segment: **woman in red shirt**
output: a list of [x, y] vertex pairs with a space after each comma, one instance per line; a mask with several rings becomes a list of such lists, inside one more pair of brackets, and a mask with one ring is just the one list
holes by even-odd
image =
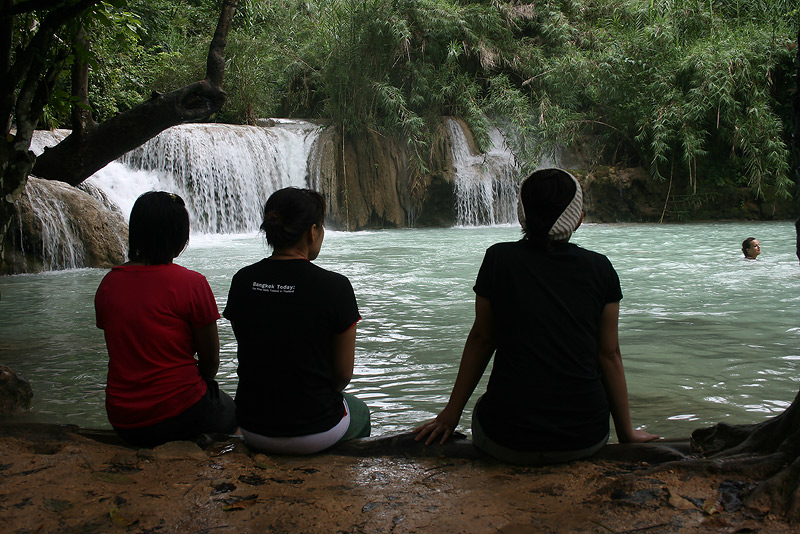
[[214, 378], [219, 368], [219, 342], [216, 322], [220, 317], [214, 296], [204, 276], [173, 263], [189, 242], [189, 219], [184, 202], [179, 195], [163, 192], [148, 192], [138, 198], [132, 209], [129, 225], [129, 262], [112, 269], [102, 280], [95, 297], [97, 327], [104, 330], [109, 358], [106, 394], [106, 407], [109, 420], [118, 435], [134, 445], [151, 446], [174, 440], [191, 440], [200, 434], [209, 432], [230, 433], [236, 431], [235, 406], [230, 396], [220, 390]]

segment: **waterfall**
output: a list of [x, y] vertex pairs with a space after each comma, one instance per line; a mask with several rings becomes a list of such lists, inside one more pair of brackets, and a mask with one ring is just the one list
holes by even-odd
[[[320, 127], [308, 121], [288, 120], [275, 120], [276, 127], [239, 126], [218, 124], [183, 125], [170, 128], [121, 158], [120, 162], [125, 168], [123, 177], [117, 176], [114, 168], [92, 180], [128, 214], [136, 196], [147, 190], [161, 189], [180, 194], [186, 202], [194, 233], [237, 233], [256, 231], [261, 223], [264, 200], [275, 190], [288, 186], [307, 187], [307, 160], [311, 147], [321, 131]], [[131, 184], [131, 172], [140, 174]]]
[[[17, 240], [21, 253], [37, 251], [42, 263], [42, 268], [47, 271], [65, 269], [80, 268], [85, 266], [86, 247], [74, 211], [74, 203], [70, 202], [71, 195], [75, 193], [74, 188], [62, 182], [42, 180], [30, 176], [19, 203], [27, 205], [25, 209], [18, 205], [16, 230], [19, 234], [11, 239]], [[31, 141], [30, 150], [39, 155], [48, 147], [56, 145], [70, 134], [69, 130], [35, 131]]]
[[490, 135], [493, 146], [486, 154], [473, 154], [468, 139], [458, 121], [448, 118], [446, 122], [451, 139], [453, 162], [455, 173], [456, 218], [457, 225], [468, 226], [517, 223], [517, 200], [518, 184], [516, 178], [516, 163], [513, 155], [506, 145], [502, 133], [493, 128]]
[[[309, 121], [272, 118], [267, 127], [217, 124], [189, 124], [172, 127], [99, 171], [85, 182], [95, 187], [127, 217], [136, 198], [148, 190], [166, 190], [180, 194], [186, 202], [194, 233], [238, 233], [255, 231], [261, 223], [263, 202], [275, 190], [288, 186], [306, 187], [319, 181], [314, 168], [309, 168], [309, 155], [323, 128]], [[517, 190], [516, 162], [500, 131], [493, 129], [489, 132], [494, 147], [484, 154], [474, 154], [460, 123], [448, 118], [446, 123], [451, 139], [455, 175], [456, 225], [467, 226], [515, 223]], [[61, 130], [54, 132], [37, 132], [31, 149], [37, 153], [63, 139], [69, 132]]]
[[[216, 124], [191, 124], [172, 127], [116, 161], [112, 162], [85, 181], [89, 193], [94, 187], [101, 191], [98, 200], [115, 204], [127, 219], [137, 196], [147, 191], [164, 190], [177, 193], [183, 197], [190, 215], [193, 233], [238, 233], [256, 231], [261, 223], [263, 203], [274, 190], [289, 186], [308, 187], [308, 155], [322, 128], [308, 121], [281, 119], [272, 119], [269, 127]], [[37, 131], [30, 148], [39, 155], [46, 146], [53, 146], [69, 134], [68, 130]]]
[[[82, 201], [84, 205], [93, 204], [109, 214], [120, 213], [126, 220], [136, 198], [146, 191], [165, 190], [180, 194], [186, 202], [193, 233], [241, 233], [256, 231], [261, 223], [263, 203], [273, 191], [288, 186], [308, 187], [308, 155], [322, 128], [309, 121], [274, 119], [259, 127], [212, 124], [197, 124], [177, 126], [166, 130], [139, 148], [112, 162], [89, 178], [78, 188], [95, 198]], [[23, 255], [32, 253], [40, 257], [45, 270], [77, 268], [106, 261], [106, 253], [88, 234], [86, 215], [77, 213], [75, 195], [80, 193], [77, 189], [60, 182], [41, 180], [31, 177], [25, 190], [17, 216], [19, 236], [14, 238]], [[70, 130], [35, 131], [30, 150], [40, 155], [46, 147], [55, 145], [69, 135]], [[118, 234], [106, 239], [117, 244], [116, 249], [124, 251], [125, 230], [111, 232]], [[104, 224], [106, 233], [112, 224]]]
[[[172, 127], [116, 161], [112, 162], [85, 181], [81, 188], [107, 206], [116, 207], [126, 219], [136, 198], [148, 190], [165, 190], [180, 194], [186, 202], [193, 233], [242, 233], [256, 231], [261, 223], [263, 203], [273, 191], [288, 186], [306, 187], [319, 184], [317, 153], [312, 151], [323, 129], [309, 120], [271, 119], [261, 126], [242, 126], [218, 124], [190, 124]], [[517, 188], [515, 160], [498, 129], [490, 131], [493, 148], [484, 154], [474, 154], [459, 121], [445, 119], [452, 142], [452, 152], [455, 175], [456, 225], [467, 226], [515, 223]], [[75, 223], [58, 198], [51, 195], [39, 184], [32, 182], [25, 194], [42, 233], [42, 247], [47, 269], [83, 267], [84, 249], [77, 237]], [[60, 141], [69, 134], [69, 130], [37, 131], [30, 147], [37, 154]]]
[[53, 270], [79, 268], [87, 266], [108, 267], [124, 261], [124, 252], [127, 246], [125, 224], [121, 215], [97, 198], [102, 198], [102, 192], [97, 191], [87, 194], [87, 187], [76, 188], [62, 182], [42, 179], [31, 176], [16, 206], [16, 217], [7, 236], [10, 249], [9, 272], [27, 272], [31, 270]]
[[[64, 188], [70, 187], [65, 184], [50, 183], [35, 179], [29, 179], [23, 194], [38, 222], [41, 239], [41, 251], [42, 265], [45, 270], [67, 269], [83, 267], [84, 254], [85, 248], [81, 238], [79, 229], [75, 227], [76, 221], [72, 220], [69, 207], [63, 196], [58, 195], [52, 186]], [[22, 219], [20, 215], [19, 228], [23, 227]], [[20, 234], [20, 242], [24, 245], [24, 239]]]

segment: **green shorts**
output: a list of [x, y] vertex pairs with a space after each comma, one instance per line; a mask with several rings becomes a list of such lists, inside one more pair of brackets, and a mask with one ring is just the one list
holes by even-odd
[[342, 394], [349, 410], [351, 420], [348, 428], [345, 434], [339, 441], [339, 443], [356, 438], [369, 437], [371, 430], [370, 413], [366, 403], [353, 395], [348, 393], [342, 392]]

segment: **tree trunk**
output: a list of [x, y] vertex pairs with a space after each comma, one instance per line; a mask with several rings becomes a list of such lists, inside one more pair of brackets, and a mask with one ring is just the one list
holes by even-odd
[[[12, 0], [1, 0], [0, 5], [4, 14], [0, 19], [0, 121], [3, 127], [0, 142], [0, 273], [3, 269], [4, 249], [4, 239], [15, 211], [14, 204], [24, 190], [28, 176], [36, 160], [30, 149], [31, 138], [68, 53], [60, 44], [56, 36], [58, 30], [67, 27], [82, 11], [101, 0], [86, 0], [52, 9], [40, 22], [36, 34], [26, 46], [19, 46], [11, 53], [13, 44], [14, 20], [9, 13], [14, 8], [26, 9], [24, 4], [15, 4]], [[16, 123], [16, 132], [11, 134], [11, 126]]]
[[15, 213], [15, 202], [21, 195], [27, 182], [27, 178], [33, 166], [35, 159], [34, 155], [28, 149], [31, 139], [24, 143], [25, 147], [20, 150], [17, 143], [1, 138], [0, 143], [0, 273], [3, 272], [4, 237], [8, 230]]
[[202, 80], [166, 94], [154, 93], [149, 100], [100, 124], [96, 124], [85, 114], [79, 114], [70, 135], [56, 146], [45, 150], [36, 161], [31, 173], [42, 178], [64, 181], [72, 185], [77, 185], [112, 161], [144, 143], [169, 127], [188, 122], [204, 120], [220, 109], [225, 101], [225, 94], [222, 88], [224, 69], [224, 51], [232, 19], [239, 0], [226, 0], [223, 4], [215, 34], [209, 49], [206, 78]]
[[86, 33], [85, 28], [81, 26], [75, 39], [75, 43], [73, 47], [73, 52], [76, 59], [72, 66], [72, 93], [73, 101], [78, 104], [71, 107], [71, 120], [73, 132], [76, 131], [80, 132], [94, 125], [94, 121], [92, 115], [90, 107], [88, 94], [89, 88], [89, 67], [88, 62], [85, 57], [81, 59], [83, 55], [79, 53], [79, 49], [88, 50], [89, 46]]
[[[797, 68], [796, 73], [796, 88], [792, 100], [792, 122], [793, 126], [791, 151], [793, 155], [795, 178], [797, 186], [796, 191], [800, 192], [800, 24], [798, 24], [798, 30], [796, 52], [797, 56], [796, 61]], [[798, 247], [798, 258], [800, 258], [800, 245]], [[800, 235], [797, 241], [800, 243]]]

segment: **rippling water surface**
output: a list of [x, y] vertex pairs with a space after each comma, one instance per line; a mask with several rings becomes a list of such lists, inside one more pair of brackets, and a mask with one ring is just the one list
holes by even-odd
[[[800, 268], [795, 253], [795, 236], [792, 222], [659, 225], [583, 225], [572, 241], [608, 255], [620, 274], [624, 296], [621, 306], [620, 335], [635, 425], [667, 436], [686, 436], [695, 428], [721, 421], [744, 423], [759, 421], [786, 408], [798, 391], [800, 359]], [[471, 289], [485, 249], [494, 242], [518, 239], [518, 227], [505, 227], [396, 230], [350, 233], [328, 232], [317, 264], [346, 274], [353, 284], [363, 319], [359, 324], [355, 376], [348, 390], [362, 397], [372, 409], [374, 435], [406, 430], [435, 415], [445, 403], [456, 374], [461, 351], [473, 318], [474, 295]], [[106, 427], [103, 393], [107, 357], [102, 332], [94, 327], [93, 293], [106, 271], [84, 269], [0, 278], [0, 363], [22, 371], [35, 389], [34, 407], [24, 419]], [[239, 268], [269, 254], [261, 236], [253, 235], [195, 236], [178, 263], [206, 274], [221, 310], [224, 306], [230, 279]], [[222, 350], [219, 380], [224, 390], [234, 394], [236, 381], [236, 344], [228, 321], [219, 321]], [[764, 250], [759, 261], [742, 260], [740, 241], [751, 235], [759, 239]], [[461, 423], [468, 431], [471, 402]], [[484, 390], [485, 377], [472, 400]]]

